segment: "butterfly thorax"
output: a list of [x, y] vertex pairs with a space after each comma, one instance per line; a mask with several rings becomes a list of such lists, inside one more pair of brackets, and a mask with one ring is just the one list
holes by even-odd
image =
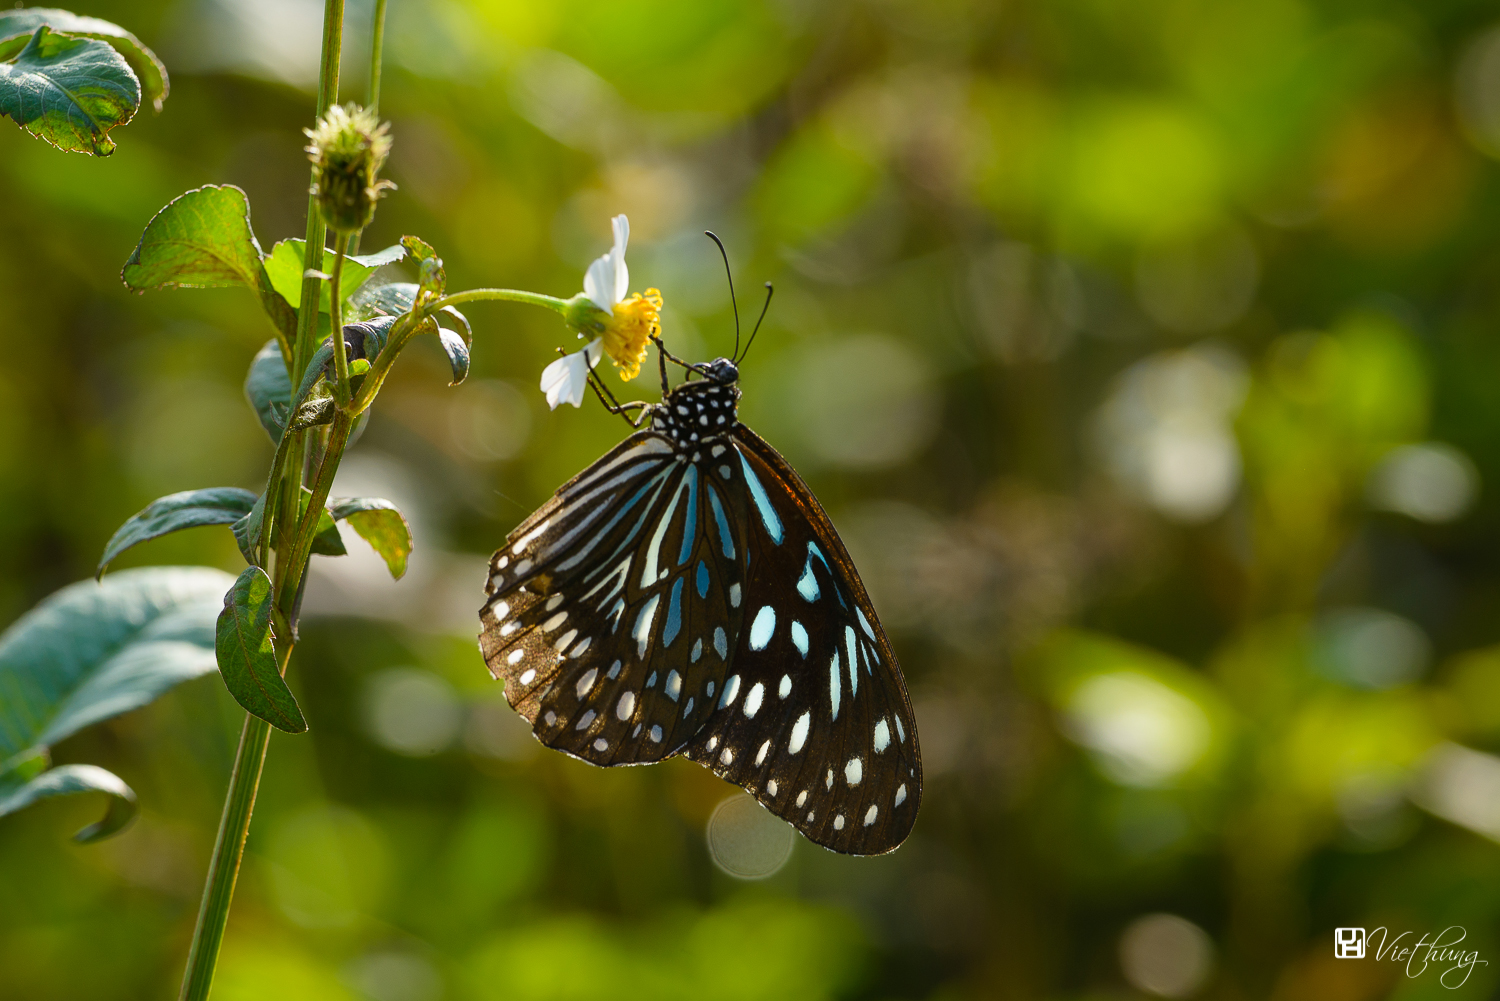
[[686, 451], [706, 441], [729, 434], [737, 424], [737, 405], [741, 394], [731, 362], [722, 370], [715, 362], [709, 367], [716, 377], [685, 382], [670, 391], [665, 400], [651, 409], [652, 428], [668, 436], [679, 451]]

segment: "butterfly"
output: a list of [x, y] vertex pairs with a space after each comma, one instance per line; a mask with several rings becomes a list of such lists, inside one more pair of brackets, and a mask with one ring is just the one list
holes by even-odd
[[[671, 356], [657, 338], [663, 400], [619, 405], [591, 372], [591, 383], [612, 412], [638, 409], [637, 431], [562, 487], [509, 535], [490, 561], [479, 646], [493, 675], [504, 682], [506, 698], [543, 744], [599, 766], [648, 764], [682, 754], [752, 794], [763, 806], [819, 845], [847, 854], [881, 854], [899, 846], [913, 827], [921, 796], [922, 769], [915, 720], [898, 662], [853, 563], [826, 513], [800, 476], [776, 450], [737, 419], [739, 370], [734, 357], [694, 365]], [[666, 376], [668, 359], [686, 369], [689, 378], [672, 389]]]

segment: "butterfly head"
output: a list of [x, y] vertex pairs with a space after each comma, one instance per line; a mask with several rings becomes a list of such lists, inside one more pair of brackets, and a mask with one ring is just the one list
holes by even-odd
[[718, 385], [725, 386], [736, 384], [739, 376], [738, 368], [735, 362], [728, 358], [721, 357], [699, 366], [699, 371], [709, 380]]

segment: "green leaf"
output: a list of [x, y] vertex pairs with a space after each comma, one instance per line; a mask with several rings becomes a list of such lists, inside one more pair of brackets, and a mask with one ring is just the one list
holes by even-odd
[[449, 360], [453, 378], [450, 382], [450, 386], [458, 385], [466, 379], [470, 365], [470, 354], [468, 346], [460, 335], [450, 330], [439, 327], [438, 332], [441, 345]]
[[408, 557], [412, 549], [412, 540], [408, 524], [392, 502], [378, 498], [343, 498], [332, 501], [330, 510], [334, 519], [346, 520], [372, 547], [385, 561], [393, 579], [400, 579], [406, 571]]
[[104, 818], [83, 828], [74, 834], [74, 840], [81, 843], [96, 842], [119, 832], [130, 823], [137, 811], [136, 796], [126, 783], [104, 768], [85, 764], [74, 764], [57, 767], [21, 784], [7, 784], [4, 776], [0, 776], [0, 816], [16, 812], [42, 799], [89, 792], [103, 792], [111, 797]]
[[[305, 239], [287, 239], [277, 243], [264, 263], [273, 287], [295, 308], [299, 309], [306, 249]], [[340, 280], [341, 294], [346, 300], [382, 265], [395, 263], [404, 258], [406, 251], [398, 245], [367, 255], [346, 257]], [[322, 269], [323, 273], [331, 275], [337, 254], [325, 246]], [[326, 280], [321, 286], [320, 311], [329, 313], [329, 289]]]
[[89, 38], [54, 32], [44, 25], [38, 27], [20, 51], [0, 59], [0, 115], [10, 116], [22, 129], [63, 150], [109, 156], [116, 146], [107, 133], [130, 120], [140, 107], [141, 85], [123, 57], [109, 44]]
[[289, 341], [295, 336], [296, 314], [287, 301], [278, 294], [262, 264], [262, 252], [251, 227], [248, 201], [243, 190], [231, 185], [210, 185], [184, 193], [160, 210], [147, 225], [138, 244], [122, 270], [122, 281], [135, 292], [170, 287], [216, 287], [245, 286], [256, 292], [265, 311], [283, 340], [282, 350], [289, 355]]
[[396, 282], [377, 286], [360, 288], [350, 299], [351, 307], [358, 318], [364, 320], [379, 316], [397, 316], [408, 311], [414, 303], [419, 287], [413, 283]]
[[[312, 554], [331, 556], [347, 556], [347, 549], [344, 544], [332, 513], [326, 508], [320, 515], [310, 550]], [[302, 492], [299, 518], [304, 516], [312, 497], [312, 491], [304, 486]]]
[[38, 26], [45, 24], [54, 31], [92, 38], [108, 43], [121, 55], [137, 77], [144, 97], [158, 113], [169, 91], [169, 81], [165, 67], [153, 52], [130, 32], [110, 22], [57, 9], [33, 7], [0, 11], [0, 45], [0, 59], [10, 58], [9, 46], [14, 45], [16, 51], [25, 46], [25, 37], [31, 35]]
[[[292, 390], [286, 365], [277, 340], [267, 342], [255, 357], [245, 379], [244, 390], [246, 397], [273, 443], [279, 443], [282, 436], [285, 414], [289, 410]], [[281, 408], [279, 417], [273, 408], [273, 404]]]
[[158, 499], [124, 523], [109, 541], [99, 563], [96, 576], [102, 577], [109, 564], [121, 553], [135, 545], [175, 531], [204, 525], [233, 524], [249, 513], [258, 498], [253, 492], [238, 488], [222, 487], [179, 492]]
[[272, 582], [263, 569], [251, 565], [242, 573], [225, 596], [217, 624], [216, 651], [220, 672], [230, 693], [247, 711], [286, 732], [299, 733], [306, 731], [308, 725], [278, 669], [272, 637], [271, 620], [274, 601]]
[[249, 512], [230, 527], [246, 563], [255, 564], [258, 557], [257, 553], [264, 524], [265, 495], [261, 494], [256, 500]]
[[44, 600], [0, 635], [0, 763], [39, 746], [51, 746], [85, 726], [147, 704], [173, 685], [213, 670], [213, 622], [230, 575], [206, 567], [155, 567], [121, 571], [98, 583], [91, 580], [70, 585]]

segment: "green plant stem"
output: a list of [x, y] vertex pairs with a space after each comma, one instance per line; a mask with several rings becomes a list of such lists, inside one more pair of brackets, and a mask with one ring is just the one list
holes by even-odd
[[[208, 997], [229, 908], [239, 870], [269, 738], [270, 724], [247, 713], [222, 814], [180, 993], [180, 1001], [199, 1001]], [[278, 650], [281, 672], [285, 673], [291, 650], [291, 643]]]
[[[326, 234], [326, 226], [317, 208], [316, 197], [310, 190], [308, 203], [304, 271], [298, 317], [297, 341], [294, 346], [293, 385], [297, 384], [306, 365], [316, 348], [315, 341], [318, 313], [319, 277], [309, 277], [308, 272], [321, 272]], [[321, 119], [338, 98], [344, 0], [326, 0], [325, 5], [320, 84], [316, 114]], [[317, 179], [315, 167], [310, 169], [310, 189]]]
[[287, 572], [276, 588], [278, 603], [290, 621], [294, 612], [296, 595], [305, 572], [317, 526], [331, 490], [333, 480], [340, 462], [355, 420], [353, 416], [341, 410], [336, 413], [329, 431], [327, 445], [312, 490], [312, 495], [298, 528], [290, 557], [286, 563]]
[[341, 277], [345, 256], [350, 244], [350, 237], [346, 235], [335, 235], [335, 256], [331, 275], [329, 281], [331, 334], [334, 347], [335, 373], [335, 402], [340, 409], [347, 408], [350, 396], [347, 348], [342, 332], [342, 310]]
[[[181, 1001], [207, 1001], [234, 892], [269, 739], [269, 723], [247, 714], [207, 877], [179, 997]], [[296, 596], [318, 520], [312, 519], [310, 531], [305, 518], [290, 548], [301, 562], [283, 563], [278, 552], [276, 575], [283, 581], [276, 594], [284, 620], [292, 624], [292, 635], [278, 637], [277, 652], [280, 672], [286, 672], [294, 645]], [[337, 99], [342, 40], [343, 0], [326, 0], [317, 114], [320, 118]], [[290, 378], [296, 386], [314, 352], [318, 316], [319, 280], [304, 275]], [[280, 504], [280, 519], [295, 518], [305, 458], [306, 435], [301, 435], [281, 471], [274, 471], [268, 491], [284, 490], [292, 501]], [[326, 231], [313, 194], [309, 194], [304, 271], [320, 271]], [[336, 449], [332, 437], [318, 478], [321, 485], [325, 468], [336, 466], [348, 434], [347, 427]], [[326, 487], [316, 506], [320, 510], [327, 493]]]
[[367, 106], [370, 110], [378, 112], [380, 93], [383, 52], [384, 30], [387, 0], [376, 0], [374, 12]]
[[430, 313], [441, 309], [446, 306], [453, 306], [476, 301], [511, 301], [546, 307], [560, 313], [566, 312], [570, 301], [541, 294], [509, 289], [493, 288], [481, 288], [468, 290], [442, 297], [431, 302], [426, 311]]

